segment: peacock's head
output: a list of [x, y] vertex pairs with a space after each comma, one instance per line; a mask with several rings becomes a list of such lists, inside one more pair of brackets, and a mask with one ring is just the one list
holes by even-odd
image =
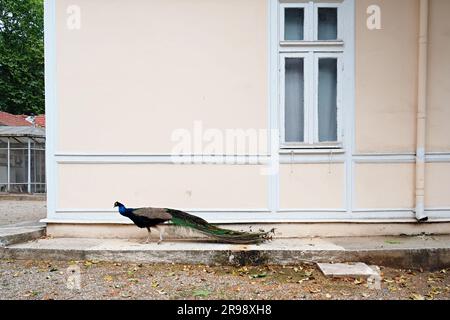
[[123, 203], [122, 205], [121, 203], [116, 201], [114, 204], [114, 208], [119, 207], [123, 207]]

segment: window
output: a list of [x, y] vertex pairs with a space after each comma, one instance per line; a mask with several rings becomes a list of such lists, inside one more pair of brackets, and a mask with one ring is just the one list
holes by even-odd
[[291, 2], [279, 2], [279, 46], [278, 50], [280, 75], [280, 97], [281, 147], [286, 148], [341, 148], [343, 139], [342, 118], [343, 73], [346, 49], [342, 34], [344, 23], [343, 4], [346, 0], [339, 2], [328, 3], [311, 1], [295, 3]]

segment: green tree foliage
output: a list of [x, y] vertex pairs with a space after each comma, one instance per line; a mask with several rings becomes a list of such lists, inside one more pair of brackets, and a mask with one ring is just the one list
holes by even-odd
[[45, 108], [44, 91], [44, 41], [43, 8], [43, 0], [0, 0], [0, 110], [16, 114], [42, 114]]

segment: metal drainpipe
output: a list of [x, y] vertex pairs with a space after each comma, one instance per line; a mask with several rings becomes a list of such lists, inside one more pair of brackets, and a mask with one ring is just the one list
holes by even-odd
[[32, 139], [28, 138], [28, 152], [27, 156], [28, 158], [28, 166], [27, 170], [28, 174], [28, 178], [27, 189], [29, 194], [31, 194], [31, 158], [31, 140]]
[[10, 152], [10, 140], [11, 139], [7, 138], [7, 192], [11, 192], [11, 169]]
[[426, 148], [426, 131], [427, 109], [427, 77], [428, 63], [427, 58], [428, 54], [428, 28], [429, 6], [429, 0], [420, 0], [420, 24], [419, 45], [418, 68], [418, 98], [416, 144], [416, 176], [415, 187], [416, 203], [415, 214], [418, 222], [423, 222], [428, 220], [428, 217], [425, 211], [425, 180]]

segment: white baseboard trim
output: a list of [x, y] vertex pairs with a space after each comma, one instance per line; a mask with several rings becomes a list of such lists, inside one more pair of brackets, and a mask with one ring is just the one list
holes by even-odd
[[[349, 213], [340, 211], [332, 212], [321, 211], [299, 212], [279, 212], [274, 214], [268, 211], [247, 211], [243, 210], [235, 211], [215, 211], [207, 210], [201, 211], [185, 210], [191, 213], [203, 218], [212, 223], [223, 224], [246, 224], [259, 223], [264, 224], [287, 223], [417, 223], [415, 216], [414, 211], [410, 210], [400, 211], [391, 211], [355, 212]], [[113, 212], [106, 210], [81, 210], [73, 211], [66, 210], [62, 211], [58, 211], [41, 222], [54, 223], [79, 224], [132, 224], [127, 218], [120, 216], [118, 212]], [[450, 222], [450, 210], [445, 210], [426, 210], [429, 217], [429, 222]]]

